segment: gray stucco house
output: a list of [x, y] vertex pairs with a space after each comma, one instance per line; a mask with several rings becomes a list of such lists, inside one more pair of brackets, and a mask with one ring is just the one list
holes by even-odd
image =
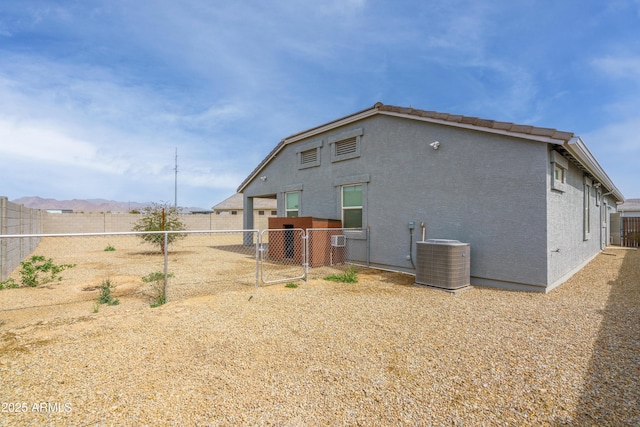
[[348, 237], [361, 245], [372, 266], [414, 273], [415, 242], [422, 239], [419, 223], [425, 225], [427, 238], [453, 239], [471, 244], [471, 284], [531, 291], [547, 292], [565, 281], [606, 247], [610, 240], [609, 217], [624, 198], [581, 139], [572, 133], [543, 128], [387, 105], [378, 102], [373, 107], [284, 138], [237, 188], [244, 196], [244, 228], [253, 228], [253, 198], [276, 198], [278, 216], [308, 216], [343, 220], [343, 227], [363, 227], [369, 233], [354, 233]]

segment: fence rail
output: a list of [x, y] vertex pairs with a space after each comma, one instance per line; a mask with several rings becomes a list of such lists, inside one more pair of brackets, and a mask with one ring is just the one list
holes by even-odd
[[[368, 257], [366, 236], [362, 230], [327, 229], [298, 230], [292, 235], [289, 230], [216, 230], [182, 231], [0, 235], [0, 271], [4, 272], [0, 284], [24, 286], [24, 268], [33, 270], [34, 256], [57, 265], [73, 266], [60, 272], [59, 281], [43, 284], [47, 291], [42, 297], [61, 303], [71, 303], [95, 299], [99, 286], [107, 280], [116, 287], [116, 295], [128, 295], [152, 301], [160, 285], [167, 300], [176, 300], [280, 282], [322, 277], [344, 269], [351, 264], [366, 265]], [[7, 307], [16, 308], [29, 303], [30, 298], [19, 298], [12, 302], [4, 294], [0, 300], [0, 311]], [[1, 248], [23, 248], [9, 259], [4, 255], [10, 252]], [[30, 301], [36, 305], [44, 302]], [[18, 292], [29, 291], [26, 287]], [[155, 281], [145, 279], [155, 277]]]

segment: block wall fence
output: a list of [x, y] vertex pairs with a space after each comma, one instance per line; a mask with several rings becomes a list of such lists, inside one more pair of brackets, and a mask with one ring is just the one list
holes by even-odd
[[[142, 214], [94, 213], [50, 213], [41, 210], [28, 208], [8, 201], [7, 197], [0, 197], [0, 235], [92, 233], [130, 232], [134, 223], [141, 218]], [[40, 241], [38, 237], [32, 238], [16, 238], [0, 239], [0, 281], [6, 280], [9, 275], [25, 258], [34, 251]], [[243, 220], [242, 210], [238, 210], [236, 215], [230, 214], [182, 214], [180, 219], [185, 225], [187, 230], [242, 230]], [[272, 215], [259, 215], [257, 209], [255, 213], [255, 228], [264, 229], [268, 228], [268, 218]]]
[[[75, 233], [96, 233], [125, 232], [132, 231], [133, 224], [141, 218], [142, 214], [116, 213], [45, 213], [43, 215], [43, 233], [48, 234]], [[181, 214], [180, 219], [185, 225], [187, 230], [242, 230], [242, 211], [238, 211], [238, 215], [224, 214]], [[257, 216], [256, 226], [259, 230], [268, 227], [268, 216]]]
[[[31, 209], [8, 201], [7, 197], [0, 197], [0, 235], [11, 234], [38, 234], [43, 233], [44, 227], [44, 214], [41, 210]], [[28, 255], [33, 251], [38, 244], [40, 240], [39, 238], [27, 238], [23, 239], [0, 239], [0, 281], [5, 280], [14, 268]]]

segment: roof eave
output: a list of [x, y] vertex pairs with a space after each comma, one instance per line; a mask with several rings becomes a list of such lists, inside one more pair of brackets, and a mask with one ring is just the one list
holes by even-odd
[[375, 105], [374, 107], [353, 114], [320, 126], [292, 135], [284, 139], [285, 144], [293, 143], [328, 131], [363, 119], [379, 113], [378, 109]]
[[[620, 201], [624, 201], [624, 197], [611, 180], [581, 139], [568, 132], [562, 132], [551, 129], [536, 128], [537, 133], [528, 133], [531, 127], [501, 122], [491, 122], [495, 127], [477, 124], [479, 119], [446, 115], [448, 119], [439, 118], [439, 114], [430, 114], [421, 110], [405, 109], [385, 105], [379, 102], [372, 107], [319, 126], [292, 135], [283, 139], [240, 185], [237, 190], [240, 194], [246, 188], [279, 153], [287, 145], [378, 114], [399, 117], [472, 130], [541, 142], [561, 146], [565, 149], [591, 174], [600, 182]], [[479, 120], [483, 124], [487, 121]]]
[[582, 139], [578, 136], [577, 136], [566, 142], [563, 146], [570, 154], [580, 162], [591, 175], [607, 189], [609, 193], [613, 195], [618, 201], [624, 201], [624, 197], [620, 190], [614, 185], [612, 181], [590, 151]]
[[279, 144], [275, 148], [240, 185], [237, 190], [238, 193], [242, 193], [248, 184], [254, 180], [261, 172], [278, 154], [286, 145], [314, 136], [322, 133], [363, 119], [369, 117], [378, 113], [378, 108], [379, 102], [372, 107], [317, 127], [312, 128], [302, 132], [294, 134], [281, 140]]
[[480, 131], [480, 132], [497, 134], [512, 137], [559, 145], [563, 144], [566, 140], [551, 137], [526, 133], [516, 132], [506, 129], [493, 128], [448, 120], [419, 116], [399, 112], [387, 111], [379, 111], [379, 114], [405, 118], [415, 120], [448, 126]]

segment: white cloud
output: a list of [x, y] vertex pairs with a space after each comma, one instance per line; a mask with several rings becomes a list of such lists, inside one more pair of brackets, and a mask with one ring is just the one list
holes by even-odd
[[0, 139], [3, 143], [0, 147], [0, 153], [4, 161], [21, 159], [28, 161], [53, 163], [62, 166], [75, 165], [85, 165], [95, 161], [96, 149], [86, 142], [72, 138], [62, 133], [37, 123], [31, 122], [19, 122], [0, 119]]
[[[84, 174], [82, 179], [68, 177], [76, 185], [106, 186], [125, 192], [161, 194], [168, 187], [172, 191], [174, 148], [179, 147], [180, 181], [194, 193], [234, 189], [280, 138], [381, 101], [429, 109], [453, 105], [453, 113], [552, 126], [559, 120], [579, 131], [581, 120], [597, 126], [591, 119], [606, 120], [603, 110], [627, 124], [600, 129], [603, 137], [616, 139], [610, 150], [635, 150], [631, 135], [640, 133], [631, 123], [637, 109], [632, 93], [610, 91], [603, 83], [627, 87], [640, 78], [640, 62], [633, 54], [632, 36], [623, 38], [627, 50], [603, 49], [602, 45], [613, 46], [605, 32], [592, 35], [578, 28], [565, 35], [563, 12], [578, 11], [577, 6], [564, 5], [542, 9], [534, 3], [451, 1], [443, 2], [368, 2], [364, 0], [208, 2], [200, 0], [168, 1], [93, 1], [55, 4], [9, 0], [0, 19], [0, 155], [25, 156], [17, 146], [4, 148], [5, 137], [36, 153], [24, 158], [25, 169], [48, 158], [49, 163]], [[565, 78], [576, 63], [585, 64], [579, 43], [596, 41], [606, 54], [589, 62], [598, 73], [582, 73], [570, 82]], [[561, 52], [563, 61], [550, 62], [549, 51], [560, 57], [552, 41], [562, 33], [578, 44]], [[604, 20], [619, 16], [624, 7], [602, 15]], [[599, 91], [598, 100], [579, 97]], [[597, 106], [587, 110], [570, 107], [576, 104]], [[552, 90], [544, 84], [554, 79]], [[526, 22], [512, 17], [527, 16]]]
[[[637, 154], [637, 157], [633, 157], [634, 163], [640, 159], [640, 114], [639, 116], [623, 122], [613, 123], [591, 132], [585, 135], [586, 141], [593, 141], [605, 149], [617, 153], [621, 159], [632, 155]], [[637, 167], [640, 172], [640, 163]]]
[[640, 197], [640, 167], [638, 161], [640, 157], [640, 115], [625, 121], [613, 123], [583, 135], [584, 140], [617, 186], [627, 198]]
[[250, 107], [240, 102], [236, 103], [228, 102], [209, 106], [203, 110], [192, 113], [186, 112], [181, 114], [175, 113], [163, 115], [163, 119], [171, 123], [191, 129], [208, 130], [212, 131], [219, 130], [219, 128], [227, 126], [231, 123], [237, 123], [243, 118], [245, 118]]
[[596, 58], [592, 60], [592, 63], [596, 68], [609, 75], [616, 78], [625, 78], [634, 80], [640, 83], [640, 56], [606, 56], [604, 57]]

